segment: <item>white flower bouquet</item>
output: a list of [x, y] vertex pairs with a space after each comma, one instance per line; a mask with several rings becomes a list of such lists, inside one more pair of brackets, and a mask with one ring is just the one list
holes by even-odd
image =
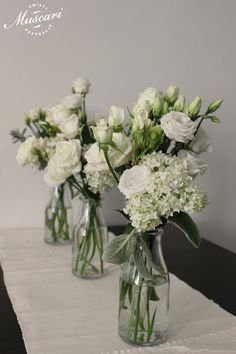
[[[75, 275], [88, 278], [92, 275], [98, 277], [104, 274], [104, 269], [102, 257], [104, 244], [107, 239], [107, 229], [103, 220], [98, 211], [101, 204], [101, 193], [114, 185], [114, 181], [107, 172], [102, 171], [101, 175], [90, 167], [90, 160], [96, 158], [93, 153], [95, 141], [92, 128], [88, 123], [85, 105], [85, 100], [90, 88], [89, 80], [80, 78], [72, 84], [72, 94], [66, 97], [57, 105], [50, 109], [37, 108], [25, 115], [25, 122], [26, 126], [22, 131], [16, 130], [10, 131], [14, 142], [21, 142], [16, 157], [18, 165], [24, 166], [29, 165], [35, 170], [43, 170], [45, 183], [53, 189], [53, 196], [45, 211], [45, 236], [46, 242], [55, 243], [67, 243], [71, 241], [72, 237], [71, 203], [68, 199], [66, 187], [67, 185], [73, 197], [78, 196], [86, 201], [86, 211], [83, 207], [82, 214], [76, 225], [73, 240], [73, 261], [72, 270]], [[91, 179], [91, 186], [87, 183]]]
[[162, 255], [160, 239], [163, 227], [167, 222], [175, 224], [195, 247], [200, 246], [200, 237], [199, 230], [189, 214], [202, 210], [207, 205], [207, 195], [193, 182], [196, 176], [206, 171], [206, 164], [199, 156], [202, 152], [211, 150], [208, 137], [201, 124], [206, 121], [219, 122], [219, 118], [213, 114], [220, 106], [223, 99], [212, 102], [208, 107], [205, 113], [200, 113], [201, 105], [201, 98], [197, 97], [189, 104], [185, 104], [185, 97], [179, 94], [179, 89], [171, 85], [164, 93], [150, 87], [140, 94], [138, 101], [130, 112], [131, 118], [129, 126], [129, 134], [132, 146], [125, 170], [120, 174], [110, 156], [106, 154], [108, 141], [103, 142], [99, 145], [105, 156], [111, 172], [118, 184], [119, 189], [126, 196], [126, 204], [122, 212], [124, 216], [128, 219], [128, 223], [125, 234], [118, 236], [109, 243], [105, 250], [103, 259], [108, 262], [122, 265], [122, 271], [120, 285], [119, 334], [126, 341], [137, 344], [146, 345], [158, 344], [166, 338], [168, 325], [167, 321], [169, 290], [169, 275]]

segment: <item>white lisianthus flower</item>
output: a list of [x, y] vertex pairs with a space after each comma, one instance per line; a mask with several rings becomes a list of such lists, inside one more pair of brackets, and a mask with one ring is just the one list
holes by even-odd
[[205, 130], [201, 127], [200, 127], [198, 131], [194, 137], [190, 145], [189, 146], [192, 151], [198, 154], [205, 152], [207, 152], [211, 153], [212, 151], [212, 147], [210, 143], [209, 137]]
[[108, 122], [109, 126], [116, 127], [114, 128], [121, 126], [123, 124], [124, 120], [124, 109], [120, 107], [113, 105], [112, 105], [109, 110]]
[[81, 170], [81, 164], [80, 160], [81, 152], [81, 145], [79, 140], [71, 140], [69, 141], [59, 141], [56, 146], [55, 154], [50, 158], [47, 166], [44, 172], [44, 179], [45, 183], [49, 186], [57, 186], [65, 182], [67, 178]]
[[198, 155], [191, 151], [182, 149], [178, 152], [178, 156], [182, 159], [186, 161], [187, 163], [188, 174], [194, 179], [199, 174], [203, 175], [206, 172], [207, 168], [207, 164], [202, 160], [198, 157]]
[[88, 79], [82, 78], [78, 78], [73, 82], [72, 86], [76, 94], [77, 93], [78, 93], [84, 96], [89, 92], [90, 85], [91, 85]]
[[76, 93], [65, 97], [62, 101], [62, 105], [67, 109], [71, 109], [80, 108], [82, 103], [82, 100], [81, 95], [80, 95]]
[[152, 87], [145, 89], [144, 91], [140, 93], [139, 98], [139, 102], [147, 101], [150, 105], [153, 105], [156, 98], [158, 94], [158, 90], [156, 88]]
[[49, 121], [47, 117], [46, 119], [51, 125], [51, 122], [53, 122], [57, 125], [58, 125], [68, 118], [69, 118], [71, 114], [70, 110], [66, 108], [63, 105], [59, 104], [61, 105], [57, 105], [51, 109], [51, 115], [49, 115], [50, 119]]
[[[130, 139], [122, 133], [113, 133], [112, 142], [116, 145], [117, 149], [113, 147], [109, 146], [108, 153], [108, 157], [113, 167], [114, 168], [118, 167], [127, 163], [130, 159], [131, 154], [132, 150], [132, 145]], [[85, 153], [84, 156], [88, 163], [85, 166], [85, 171], [87, 172], [96, 171], [109, 170], [104, 154], [103, 150], [100, 149], [98, 143], [93, 143]]]
[[33, 149], [39, 149], [39, 150], [43, 149], [44, 145], [44, 139], [40, 138], [36, 138], [35, 136], [30, 136], [20, 145], [17, 154], [16, 158], [18, 166], [19, 165], [24, 166], [28, 164], [32, 166], [37, 166], [38, 164], [38, 157], [33, 153]]
[[184, 113], [180, 112], [173, 111], [166, 114], [162, 117], [160, 121], [161, 123], [161, 127], [168, 138], [177, 142], [187, 143], [190, 140], [192, 140], [197, 127], [197, 123], [193, 121]]
[[100, 119], [95, 127], [92, 127], [93, 132], [95, 140], [99, 143], [102, 144], [109, 144], [112, 140], [113, 128], [108, 126], [107, 127], [107, 123], [105, 119]]
[[145, 128], [149, 127], [151, 123], [151, 120], [149, 119], [147, 113], [143, 111], [135, 117], [132, 123], [132, 129], [134, 132], [137, 131], [143, 130]]
[[36, 107], [36, 108], [29, 111], [26, 115], [33, 121], [37, 120], [39, 118], [40, 114], [42, 111], [41, 107]]
[[78, 135], [79, 131], [79, 118], [76, 114], [72, 114], [70, 117], [64, 120], [60, 123], [59, 128], [65, 137], [69, 139], [73, 139], [74, 138]]
[[125, 195], [127, 199], [129, 198], [136, 193], [143, 192], [150, 182], [151, 176], [150, 170], [145, 166], [143, 165], [138, 165], [140, 166], [135, 166], [130, 169], [124, 171], [120, 178], [119, 184], [118, 187], [121, 192]]
[[108, 156], [113, 167], [118, 167], [123, 165], [127, 163], [130, 159], [131, 154], [132, 150], [132, 145], [129, 137], [122, 133], [113, 133], [113, 135], [112, 142], [116, 145], [117, 149], [112, 147], [108, 150]]
[[133, 108], [132, 113], [132, 114], [135, 119], [138, 115], [143, 114], [147, 117], [148, 117], [150, 110], [150, 106], [149, 102], [144, 100], [145, 101], [138, 101]]

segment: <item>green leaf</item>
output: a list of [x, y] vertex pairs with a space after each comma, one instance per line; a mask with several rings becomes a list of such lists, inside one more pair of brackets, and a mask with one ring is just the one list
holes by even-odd
[[154, 281], [156, 277], [152, 275], [148, 269], [144, 259], [144, 255], [140, 246], [138, 242], [137, 241], [133, 255], [133, 260], [140, 274], [145, 280], [149, 280]]
[[174, 215], [168, 219], [168, 223], [169, 222], [173, 224], [183, 232], [186, 237], [195, 247], [199, 247], [201, 240], [201, 239], [198, 228], [194, 221], [192, 219], [187, 213], [183, 212], [178, 212], [180, 213], [174, 213]]
[[[152, 256], [151, 252], [149, 248], [145, 242], [141, 237], [139, 240], [139, 241], [141, 248], [142, 248], [147, 259], [148, 264], [149, 262], [150, 267], [154, 268], [155, 270], [161, 274], [162, 272], [161, 268], [155, 263], [152, 260]], [[162, 278], [163, 277], [160, 277], [160, 281]]]
[[87, 145], [95, 142], [95, 140], [92, 135], [91, 131], [87, 124], [84, 124], [82, 128], [82, 134], [81, 132], [83, 144], [87, 144]]
[[154, 324], [157, 308], [158, 307], [156, 307], [151, 320], [151, 323], [148, 324], [147, 335], [147, 340], [149, 341], [152, 335], [153, 331]]
[[220, 123], [220, 118], [219, 118], [215, 116], [208, 116], [210, 120], [214, 123]]
[[155, 287], [151, 287], [150, 289], [149, 298], [150, 300], [155, 301], [159, 301], [159, 298], [156, 292]]
[[223, 98], [216, 100], [209, 104], [211, 105], [208, 106], [207, 113], [207, 114], [210, 113], [212, 113], [218, 109], [221, 105], [223, 101]]
[[129, 235], [125, 234], [118, 236], [111, 240], [107, 246], [106, 246], [102, 257], [104, 261], [115, 264], [121, 264], [129, 260], [130, 256], [132, 255], [134, 243], [133, 238], [133, 233], [132, 231]]

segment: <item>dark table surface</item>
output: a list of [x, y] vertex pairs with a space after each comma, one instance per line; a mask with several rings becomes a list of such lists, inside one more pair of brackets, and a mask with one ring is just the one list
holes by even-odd
[[[223, 308], [236, 316], [236, 295], [235, 282], [236, 260], [236, 254], [233, 253], [213, 244], [209, 241], [203, 240], [199, 249], [195, 249], [184, 237], [183, 235], [172, 226], [167, 225], [163, 238], [163, 251], [169, 271], [177, 276], [191, 286], [198, 290], [208, 298], [213, 300]], [[0, 267], [0, 354], [25, 354], [26, 352], [20, 328], [5, 287], [2, 271]], [[122, 232], [122, 227], [113, 227], [110, 229], [116, 233]]]

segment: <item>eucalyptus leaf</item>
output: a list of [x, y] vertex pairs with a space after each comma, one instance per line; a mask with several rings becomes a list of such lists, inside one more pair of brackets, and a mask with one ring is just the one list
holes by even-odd
[[117, 264], [121, 264], [129, 260], [132, 254], [133, 250], [134, 242], [133, 237], [133, 233], [132, 231], [129, 235], [125, 234], [118, 236], [117, 236], [109, 242], [109, 243], [106, 247], [103, 254], [103, 260], [109, 263]]
[[169, 222], [173, 224], [183, 232], [186, 237], [196, 248], [200, 246], [201, 238], [197, 226], [190, 216], [186, 213], [184, 212], [180, 212], [178, 213], [174, 213], [174, 215], [168, 219], [168, 223]]

